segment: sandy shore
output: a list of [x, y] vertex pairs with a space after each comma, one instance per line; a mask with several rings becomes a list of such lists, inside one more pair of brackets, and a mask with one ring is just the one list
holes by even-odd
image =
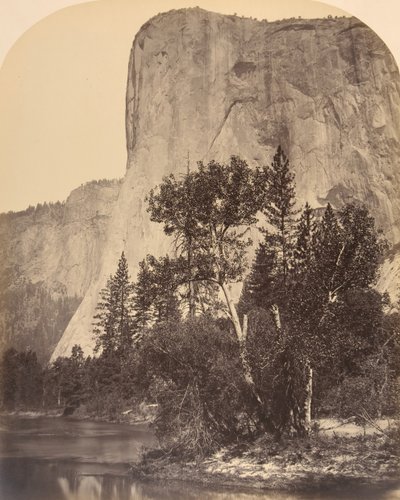
[[[210, 457], [196, 461], [179, 461], [161, 453], [151, 453], [143, 458], [142, 464], [132, 466], [132, 474], [142, 479], [178, 481], [187, 481], [210, 485], [261, 490], [308, 491], [348, 491], [353, 489], [380, 492], [398, 490], [400, 499], [400, 464], [397, 444], [386, 437], [370, 428], [365, 430], [348, 422], [336, 428], [335, 422], [326, 422], [326, 431], [320, 431], [317, 435], [306, 439], [275, 443], [266, 437], [262, 438], [251, 444], [243, 444], [224, 449]], [[375, 498], [387, 498], [380, 495]], [[391, 495], [390, 499], [397, 498]]]

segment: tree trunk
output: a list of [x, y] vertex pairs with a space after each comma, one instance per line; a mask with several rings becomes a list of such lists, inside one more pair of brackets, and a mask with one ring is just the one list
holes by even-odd
[[189, 284], [189, 315], [192, 319], [196, 314], [195, 291], [194, 282], [192, 278], [192, 239], [190, 235], [188, 235], [188, 246], [187, 259], [188, 267], [190, 275]]
[[271, 309], [271, 311], [276, 329], [280, 332], [282, 328], [280, 314], [279, 307], [277, 304], [273, 304], [270, 309]]
[[[293, 385], [294, 368], [290, 352], [286, 351], [287, 358], [285, 365], [284, 376], [286, 379], [286, 392], [289, 409], [289, 419], [288, 424], [289, 432], [301, 435], [307, 434], [309, 430], [311, 421], [312, 379], [312, 370], [308, 361], [306, 370], [307, 368], [308, 375], [306, 391], [306, 398], [303, 411], [301, 406], [298, 402]], [[279, 307], [276, 303], [271, 306], [271, 312], [275, 326], [278, 332], [283, 333]]]
[[45, 383], [43, 383], [42, 390], [42, 408], [46, 407], [45, 406], [46, 394], [46, 387]]
[[241, 343], [243, 339], [243, 332], [234, 302], [233, 301], [230, 294], [230, 291], [225, 283], [220, 284], [223, 291], [226, 303], [228, 307], [230, 318], [233, 324], [237, 338]]
[[189, 316], [193, 318], [196, 314], [195, 294], [194, 281], [190, 279], [189, 284]]
[[229, 311], [231, 320], [232, 321], [239, 344], [239, 353], [243, 371], [244, 378], [258, 404], [259, 408], [263, 408], [262, 400], [261, 399], [256, 388], [254, 380], [251, 372], [251, 368], [249, 363], [246, 342], [247, 338], [248, 322], [247, 315], [244, 315], [243, 324], [243, 328], [241, 327], [240, 322], [235, 305], [231, 297], [227, 284], [221, 284], [221, 285]]
[[312, 402], [313, 386], [313, 370], [311, 367], [309, 360], [306, 360], [306, 372], [307, 378], [306, 395], [304, 409], [305, 420], [304, 425], [306, 431], [309, 432], [311, 429]]

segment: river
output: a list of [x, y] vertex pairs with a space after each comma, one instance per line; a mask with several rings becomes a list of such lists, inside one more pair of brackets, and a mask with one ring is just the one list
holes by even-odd
[[[0, 500], [184, 500], [188, 499], [209, 500], [258, 500], [262, 499], [285, 500], [327, 499], [335, 497], [317, 495], [301, 495], [275, 492], [269, 493], [257, 493], [200, 487], [184, 482], [180, 484], [162, 484], [133, 480], [129, 475], [129, 464], [138, 459], [141, 449], [154, 444], [154, 437], [145, 425], [127, 425], [58, 418], [45, 418], [7, 417], [1, 416], [0, 421]], [[357, 498], [352, 496], [340, 498]]]

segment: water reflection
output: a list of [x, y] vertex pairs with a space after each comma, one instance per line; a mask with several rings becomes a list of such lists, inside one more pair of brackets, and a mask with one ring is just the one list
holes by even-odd
[[203, 487], [188, 483], [162, 484], [158, 482], [138, 482], [123, 474], [123, 467], [114, 466], [114, 472], [100, 473], [96, 472], [88, 473], [86, 466], [81, 464], [65, 463], [51, 463], [31, 459], [16, 458], [0, 461], [1, 467], [0, 476], [2, 480], [0, 486], [0, 500], [258, 500], [262, 499], [271, 500], [332, 500], [336, 499], [347, 500], [361, 499], [366, 500], [399, 500], [398, 492], [393, 491], [389, 493], [369, 489], [346, 494], [342, 492], [339, 494], [322, 492], [311, 494], [272, 492], [257, 493], [230, 489], [217, 489], [209, 487]]
[[116, 466], [113, 473], [86, 473], [87, 468], [81, 464], [63, 463], [49, 463], [26, 458], [14, 458], [0, 460], [0, 496], [1, 500], [191, 500], [261, 500], [259, 498], [279, 500], [295, 500], [313, 498], [296, 495], [241, 493], [237, 491], [220, 491], [187, 483], [165, 484], [146, 482], [134, 482], [129, 476], [122, 473], [123, 467], [119, 471]]
[[142, 446], [150, 446], [155, 439], [145, 426], [134, 427], [125, 425], [57, 419], [24, 419], [0, 417], [0, 500], [260, 500], [260, 498], [271, 500], [298, 500], [369, 499], [400, 500], [399, 491], [380, 492], [369, 489], [363, 492], [336, 495], [319, 492], [315, 494], [261, 493], [198, 486], [186, 483], [167, 484], [133, 481], [129, 475], [129, 464], [137, 459]]

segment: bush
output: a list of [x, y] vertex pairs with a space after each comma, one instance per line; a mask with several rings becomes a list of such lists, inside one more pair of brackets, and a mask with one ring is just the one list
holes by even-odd
[[154, 424], [161, 446], [177, 457], [190, 458], [207, 455], [222, 446], [251, 433], [252, 425], [252, 415], [246, 396], [245, 386], [241, 376], [238, 348], [235, 337], [219, 323], [206, 317], [199, 317], [179, 323], [166, 323], [156, 326], [143, 340], [138, 358], [139, 379], [144, 393], [150, 394], [158, 406], [158, 412]]
[[318, 403], [322, 414], [332, 417], [346, 418], [355, 417], [358, 423], [365, 424], [366, 418], [373, 419], [384, 417], [390, 417], [396, 415], [398, 407], [398, 396], [399, 380], [395, 373], [391, 370], [386, 360], [377, 361], [375, 356], [359, 360], [359, 365], [354, 373], [344, 373], [336, 380], [330, 380], [325, 374], [325, 379], [320, 382]]

